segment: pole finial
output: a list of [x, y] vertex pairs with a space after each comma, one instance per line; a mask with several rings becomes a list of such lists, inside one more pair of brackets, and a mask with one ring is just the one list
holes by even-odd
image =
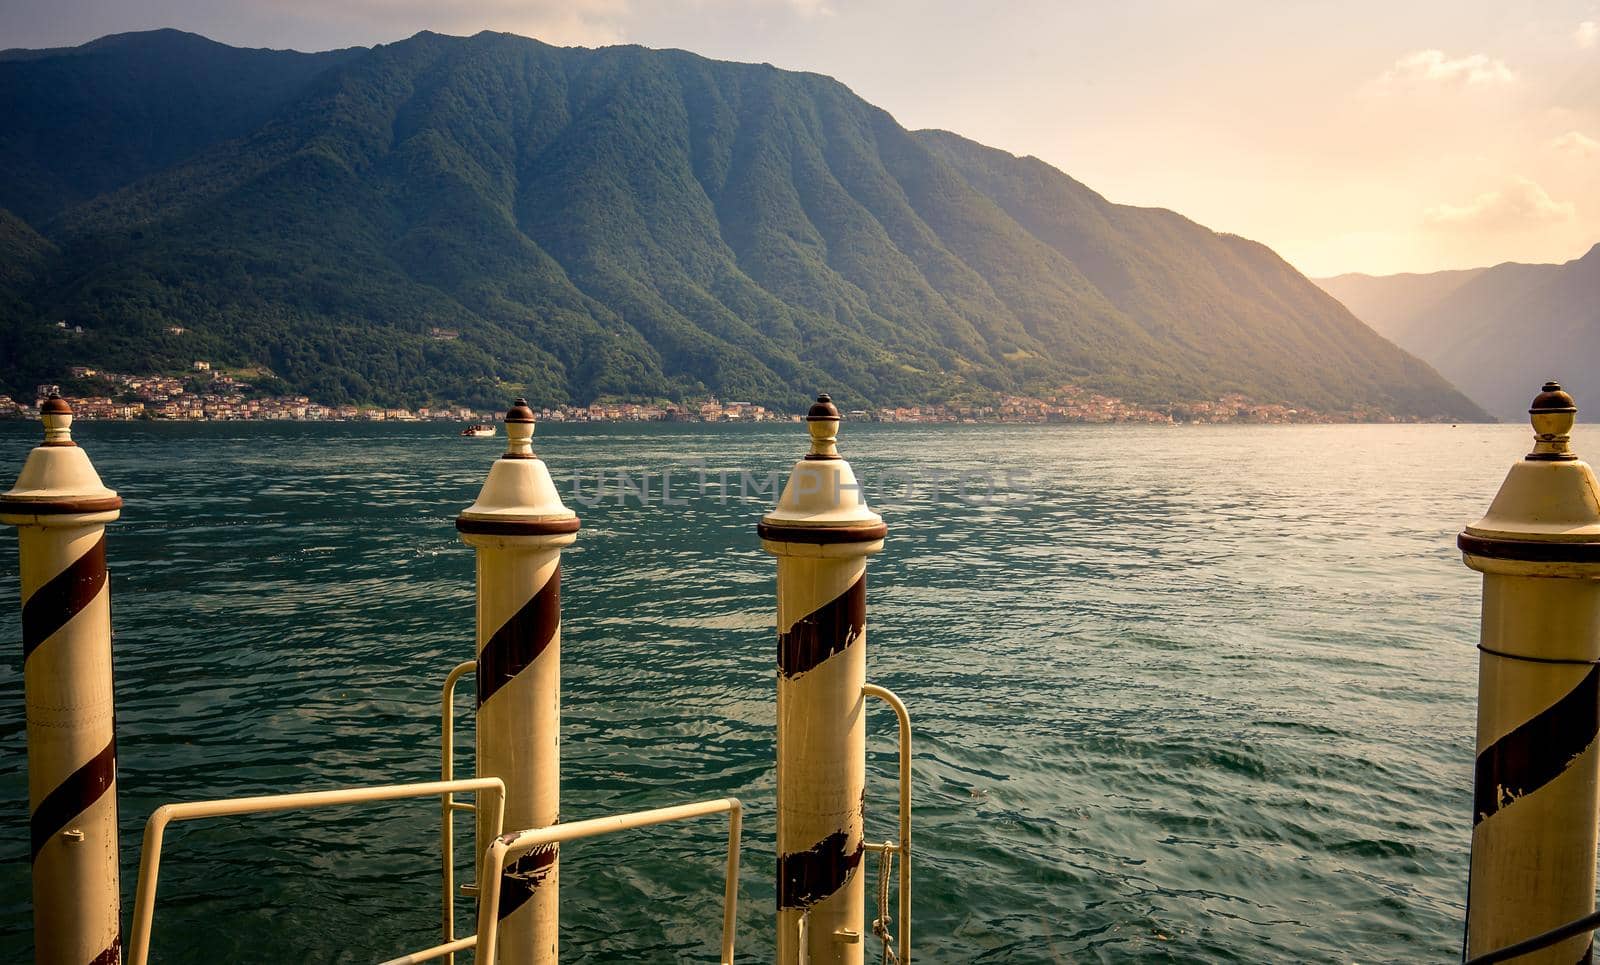
[[840, 459], [836, 443], [841, 420], [839, 413], [828, 394], [823, 393], [818, 395], [817, 400], [809, 409], [806, 418], [808, 431], [812, 439], [811, 450], [808, 459]]
[[530, 458], [534, 456], [531, 441], [535, 431], [535, 417], [525, 398], [517, 397], [506, 414], [505, 419], [508, 447], [506, 456], [514, 458]]
[[1570, 446], [1570, 434], [1578, 411], [1572, 396], [1564, 390], [1559, 382], [1552, 380], [1545, 383], [1529, 408], [1530, 419], [1536, 439], [1534, 450], [1525, 458], [1536, 461], [1561, 461], [1577, 459]]
[[849, 463], [837, 452], [836, 441], [841, 418], [829, 395], [822, 393], [804, 416], [813, 446], [795, 465], [774, 509], [764, 517], [758, 529], [769, 551], [777, 552], [770, 544], [813, 544], [829, 548], [822, 555], [841, 552], [843, 547], [854, 546], [849, 552], [864, 555], [877, 551], [887, 530], [880, 516], [868, 507], [861, 485]]
[[534, 413], [524, 398], [516, 398], [504, 416], [509, 444], [509, 450], [495, 460], [475, 502], [458, 516], [456, 526], [469, 543], [516, 538], [527, 544], [527, 539], [550, 544], [547, 548], [572, 543], [579, 528], [578, 517], [564, 505], [547, 466], [532, 452], [531, 441], [535, 427]]
[[55, 392], [39, 404], [40, 417], [44, 425], [44, 441], [31, 451], [12, 489], [0, 494], [0, 521], [15, 525], [68, 526], [111, 521], [117, 517], [123, 502], [116, 493], [104, 486], [85, 451], [71, 439], [70, 427], [73, 419], [71, 407]]
[[44, 445], [52, 446], [73, 446], [70, 428], [73, 418], [72, 409], [58, 393], [52, 393], [40, 406], [41, 420], [45, 429]]

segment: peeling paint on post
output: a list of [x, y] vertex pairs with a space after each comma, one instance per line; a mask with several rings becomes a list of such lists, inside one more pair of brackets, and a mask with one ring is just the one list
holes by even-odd
[[71, 407], [54, 396], [40, 408], [46, 440], [30, 454], [14, 487], [0, 498], [0, 522], [18, 526], [21, 586], [34, 920], [35, 962], [41, 965], [117, 965], [121, 959], [121, 938], [111, 629], [104, 526], [120, 516], [121, 498], [104, 486], [85, 452], [71, 440]]
[[[524, 400], [518, 398], [506, 415], [507, 452], [495, 462], [476, 502], [461, 513], [455, 525], [477, 552], [477, 776], [502, 778], [506, 786], [504, 826], [514, 832], [554, 825], [559, 820], [560, 634], [560, 549], [575, 542], [580, 520], [562, 502], [544, 462], [533, 454], [534, 415]], [[505, 871], [499, 908], [501, 960], [526, 965], [552, 965], [558, 960], [558, 853], [554, 846], [523, 856]], [[486, 848], [493, 834], [491, 815], [479, 811], [477, 842]]]
[[777, 664], [777, 962], [792, 965], [801, 961], [801, 918], [805, 917], [805, 959], [814, 965], [860, 965], [864, 949], [863, 806], [865, 773], [866, 558], [882, 549], [887, 529], [879, 516], [868, 509], [852, 470], [835, 448], [840, 418], [828, 395], [821, 395], [806, 416], [812, 450], [795, 465], [776, 508], [757, 527], [764, 549], [778, 558]]
[[[1588, 914], [1594, 909], [1600, 714], [1600, 488], [1590, 467], [1570, 450], [1569, 437], [1577, 413], [1571, 397], [1553, 382], [1546, 384], [1529, 410], [1537, 441], [1533, 451], [1512, 467], [1485, 517], [1465, 529], [1457, 540], [1467, 566], [1484, 574], [1471, 864], [1467, 916], [1467, 956], [1492, 952]], [[1589, 932], [1516, 960], [1566, 965], [1591, 961]]]

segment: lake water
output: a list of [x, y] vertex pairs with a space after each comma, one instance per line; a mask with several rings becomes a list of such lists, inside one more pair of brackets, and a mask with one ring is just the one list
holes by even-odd
[[[921, 962], [1247, 961], [1440, 962], [1458, 954], [1469, 837], [1478, 583], [1452, 545], [1531, 441], [1527, 427], [919, 427], [845, 424], [840, 443], [892, 531], [869, 571], [870, 677], [906, 699], [915, 724], [915, 952]], [[127, 506], [108, 538], [115, 619], [125, 913], [130, 909], [139, 834], [151, 809], [167, 801], [435, 778], [438, 765], [438, 686], [449, 667], [473, 656], [473, 560], [451, 521], [473, 498], [502, 440], [460, 440], [448, 425], [84, 425], [75, 434]], [[758, 426], [541, 425], [535, 442], [585, 526], [564, 562], [564, 818], [573, 819], [733, 793], [747, 804], [739, 960], [770, 961], [773, 896], [774, 567], [753, 531], [771, 495], [737, 491], [738, 472], [784, 472], [806, 448], [801, 425]], [[437, 940], [437, 804], [430, 802], [180, 826], [168, 838], [152, 960], [171, 963], [375, 961]], [[711, 820], [570, 845], [562, 850], [563, 947], [567, 961], [713, 961], [719, 926], [722, 825]], [[0, 539], [0, 742], [0, 961], [25, 960], [30, 947], [24, 731], [15, 536]], [[894, 835], [893, 721], [876, 708], [870, 720], [869, 835]], [[653, 473], [651, 501], [574, 499], [572, 471], [588, 473], [577, 494], [595, 499], [595, 472]], [[7, 486], [38, 436], [37, 424], [0, 423], [0, 468]], [[998, 491], [939, 485], [917, 477], [931, 469], [989, 475]], [[731, 471], [729, 498], [699, 489], [696, 464]], [[670, 467], [681, 506], [659, 504], [659, 472]], [[1579, 427], [1575, 447], [1600, 453], [1600, 431]]]

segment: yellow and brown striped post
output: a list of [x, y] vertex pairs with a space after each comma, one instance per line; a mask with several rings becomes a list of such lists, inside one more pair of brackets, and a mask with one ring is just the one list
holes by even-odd
[[[1592, 470], [1570, 450], [1569, 435], [1577, 413], [1571, 397], [1553, 382], [1546, 384], [1529, 410], [1537, 440], [1533, 451], [1512, 467], [1485, 517], [1465, 529], [1457, 540], [1467, 566], [1484, 574], [1472, 845], [1467, 918], [1467, 956], [1472, 957], [1497, 950], [1584, 916], [1595, 908], [1597, 779], [1600, 772], [1600, 558], [1600, 487]], [[1521, 964], [1591, 962], [1589, 932], [1516, 959]]]
[[[559, 745], [560, 707], [560, 550], [575, 541], [580, 522], [562, 502], [544, 462], [533, 453], [534, 416], [524, 399], [517, 399], [505, 416], [508, 451], [495, 462], [476, 502], [460, 514], [455, 525], [477, 556], [477, 776], [502, 778], [506, 787], [504, 827], [511, 832], [546, 827], [558, 822], [560, 786]], [[556, 963], [558, 946], [558, 854], [554, 846], [527, 854], [509, 867], [502, 881], [499, 903], [501, 960], [522, 965]], [[492, 839], [491, 814], [478, 813], [479, 858]]]
[[777, 659], [777, 962], [795, 965], [803, 958], [816, 965], [863, 962], [864, 936], [863, 817], [865, 772], [866, 557], [882, 549], [887, 529], [880, 516], [868, 509], [850, 465], [836, 452], [839, 414], [827, 395], [821, 395], [806, 417], [812, 449], [793, 469], [777, 506], [757, 527], [764, 549], [777, 557], [778, 638]]
[[121, 498], [103, 485], [85, 452], [71, 440], [72, 411], [60, 397], [51, 397], [41, 407], [46, 439], [31, 452], [14, 487], [0, 498], [0, 522], [18, 527], [21, 587], [33, 894], [35, 961], [41, 965], [116, 965], [121, 959], [120, 899], [110, 611], [104, 540], [105, 525], [120, 516]]

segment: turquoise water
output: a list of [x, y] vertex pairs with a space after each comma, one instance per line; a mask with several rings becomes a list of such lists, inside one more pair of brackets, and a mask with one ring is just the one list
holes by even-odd
[[[915, 721], [915, 940], [921, 962], [1248, 961], [1443, 961], [1458, 953], [1469, 822], [1478, 583], [1453, 550], [1454, 533], [1480, 514], [1530, 434], [1522, 427], [931, 427], [846, 425], [841, 441], [892, 531], [869, 571], [870, 676], [906, 699]], [[128, 507], [109, 537], [116, 643], [126, 911], [143, 820], [161, 802], [435, 777], [440, 679], [473, 651], [473, 561], [452, 528], [503, 442], [462, 440], [441, 425], [80, 425], [77, 435]], [[753, 535], [769, 496], [698, 494], [694, 468], [783, 472], [805, 448], [801, 426], [541, 426], [537, 443], [571, 502], [571, 471], [626, 472], [654, 472], [651, 503], [576, 505], [586, 524], [564, 567], [564, 817], [571, 819], [729, 794], [747, 802], [739, 941], [742, 962], [768, 961], [773, 895], [774, 566]], [[419, 803], [183, 826], [169, 836], [152, 960], [175, 963], [375, 960], [434, 942], [437, 924], [437, 805]], [[566, 961], [713, 961], [719, 926], [721, 824], [708, 820], [563, 848], [563, 941]], [[25, 756], [14, 535], [0, 544], [0, 694], [0, 961], [29, 953]], [[893, 836], [893, 719], [873, 710], [869, 834]], [[1001, 491], [981, 494], [902, 481], [928, 468], [987, 472]], [[36, 424], [0, 424], [0, 467], [8, 484], [37, 435]], [[659, 471], [671, 466], [684, 505], [659, 505]]]

